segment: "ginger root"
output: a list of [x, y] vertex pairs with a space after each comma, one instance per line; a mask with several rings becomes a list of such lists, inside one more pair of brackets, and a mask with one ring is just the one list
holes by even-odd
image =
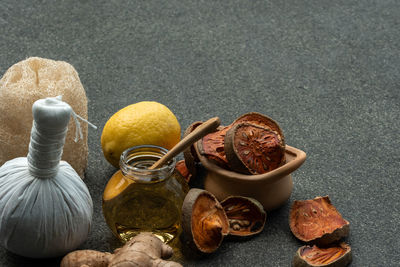
[[60, 267], [134, 267], [138, 266], [151, 267], [182, 267], [182, 265], [176, 262], [163, 260], [172, 256], [173, 252], [172, 248], [164, 243], [151, 233], [141, 233], [130, 240], [122, 247], [115, 250], [113, 254], [105, 252], [101, 252], [92, 250], [80, 250], [72, 252], [66, 255], [62, 260]]

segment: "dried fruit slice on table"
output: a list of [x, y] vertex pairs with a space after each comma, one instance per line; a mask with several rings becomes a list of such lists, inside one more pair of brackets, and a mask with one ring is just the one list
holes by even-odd
[[223, 239], [229, 232], [229, 228], [228, 219], [223, 208], [216, 198], [212, 194], [205, 190], [199, 189], [191, 189], [186, 196], [182, 208], [182, 227], [186, 236], [190, 238], [190, 242], [200, 251], [204, 253], [211, 253], [218, 249]]
[[232, 124], [235, 125], [241, 123], [247, 123], [260, 126], [271, 130], [275, 132], [279, 137], [284, 146], [285, 142], [283, 132], [277, 122], [265, 115], [255, 112], [252, 112], [244, 114], [235, 120]]
[[229, 167], [224, 148], [224, 140], [226, 132], [233, 126], [231, 125], [223, 127], [221, 130], [209, 134], [205, 136], [197, 143], [200, 154], [204, 155], [206, 158], [222, 168], [229, 169]]
[[292, 205], [290, 212], [289, 221], [291, 231], [297, 238], [305, 242], [315, 243], [321, 245], [327, 245], [337, 241], [349, 235], [349, 222], [345, 220], [332, 204], [328, 196], [323, 197], [317, 197], [311, 200], [295, 201]]
[[266, 218], [266, 214], [261, 204], [257, 200], [250, 198], [239, 196], [230, 196], [222, 201], [221, 204], [224, 209], [229, 221], [230, 228], [229, 235], [245, 237], [243, 236], [251, 236], [260, 233], [263, 229], [265, 224]]
[[299, 248], [294, 257], [293, 262], [293, 267], [312, 267], [316, 266], [333, 267], [343, 267], [349, 265], [352, 259], [351, 249], [349, 245], [342, 242], [338, 245], [326, 248], [320, 248], [316, 246], [303, 246]]
[[231, 167], [235, 171], [247, 174], [262, 174], [270, 171], [284, 164], [285, 160], [285, 146], [282, 140], [276, 132], [266, 128], [246, 123], [240, 123], [228, 130], [225, 136], [225, 143], [224, 147], [226, 156]]

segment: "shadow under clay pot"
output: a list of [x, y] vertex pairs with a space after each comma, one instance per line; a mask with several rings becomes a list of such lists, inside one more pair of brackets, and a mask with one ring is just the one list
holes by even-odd
[[235, 172], [221, 168], [210, 161], [204, 156], [199, 153], [198, 143], [196, 143], [195, 148], [201, 163], [206, 168], [207, 172], [204, 182], [205, 189], [213, 194], [221, 201], [227, 197], [233, 195], [237, 195], [254, 198], [260, 202], [266, 211], [270, 211], [278, 208], [288, 200], [292, 192], [293, 184], [291, 173], [302, 165], [306, 158], [306, 153], [296, 148], [286, 145], [285, 151], [286, 155], [286, 163], [278, 168], [264, 174], [252, 175], [248, 175]]

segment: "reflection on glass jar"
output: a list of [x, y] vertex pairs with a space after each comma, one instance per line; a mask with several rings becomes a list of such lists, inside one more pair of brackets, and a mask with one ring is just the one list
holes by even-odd
[[175, 170], [175, 158], [160, 168], [152, 170], [148, 169], [153, 163], [167, 153], [166, 149], [156, 146], [147, 145], [134, 147], [126, 150], [121, 154], [120, 165], [121, 169], [116, 172], [111, 178], [106, 186], [103, 195], [103, 214], [108, 225], [114, 234], [124, 243], [141, 232], [151, 232], [161, 239], [163, 242], [168, 243], [180, 234], [181, 230], [181, 209], [184, 198], [188, 190], [187, 183], [183, 180], [181, 175]]

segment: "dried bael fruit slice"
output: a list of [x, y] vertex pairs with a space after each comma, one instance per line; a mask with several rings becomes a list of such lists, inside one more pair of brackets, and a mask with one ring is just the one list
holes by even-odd
[[[227, 158], [225, 144], [226, 138], [225, 136], [230, 129], [236, 125], [246, 123], [261, 127], [271, 131], [276, 137], [284, 150], [285, 145], [284, 136], [282, 131], [277, 122], [266, 116], [260, 113], [252, 112], [253, 113], [248, 113], [241, 116], [237, 119], [230, 125], [223, 128], [216, 132], [206, 135], [201, 141], [197, 142], [198, 149], [200, 154], [204, 155], [209, 160], [221, 167], [226, 169], [230, 169], [247, 174], [260, 174], [256, 172], [254, 173], [250, 171], [244, 166], [241, 164], [236, 168], [238, 162], [234, 161], [231, 164], [230, 158]], [[278, 166], [279, 166], [285, 163], [285, 153], [281, 153], [283, 154], [283, 158]], [[265, 173], [265, 171], [259, 173]]]
[[280, 138], [282, 143], [285, 145], [285, 142], [283, 132], [277, 122], [265, 115], [255, 112], [250, 112], [252, 113], [248, 113], [244, 114], [238, 118], [232, 123], [235, 125], [241, 123], [247, 123], [260, 126], [266, 128], [270, 129], [276, 133], [279, 137]]
[[221, 204], [224, 209], [229, 221], [230, 228], [229, 235], [238, 236], [251, 236], [260, 233], [263, 229], [265, 224], [266, 218], [266, 214], [261, 204], [257, 200], [250, 198], [238, 196], [232, 196], [223, 200]]
[[320, 248], [316, 246], [304, 246], [299, 248], [294, 257], [293, 262], [293, 267], [314, 267], [318, 266], [331, 267], [344, 267], [350, 264], [352, 260], [351, 248], [348, 244], [342, 243], [338, 245], [326, 248]]
[[[184, 155], [186, 165], [191, 173], [194, 175], [196, 174], [194, 173], [192, 173], [196, 171], [195, 166], [195, 162], [199, 162], [199, 159], [193, 145], [192, 144], [189, 148], [185, 149], [183, 153]], [[194, 122], [190, 125], [188, 127], [185, 131], [183, 135], [183, 138], [187, 136], [189, 134], [204, 122], [200, 121], [197, 121], [195, 122]]]
[[212, 194], [205, 190], [193, 188], [189, 191], [184, 200], [182, 208], [182, 227], [186, 236], [190, 238], [190, 242], [200, 251], [204, 253], [211, 253], [218, 249], [223, 239], [229, 232], [229, 228], [228, 219], [223, 208], [216, 198]]
[[246, 123], [240, 123], [229, 129], [225, 136], [225, 153], [231, 167], [235, 171], [247, 174], [262, 174], [270, 171], [284, 164], [285, 154], [285, 146], [277, 134], [272, 130], [258, 126]]
[[321, 245], [327, 245], [340, 240], [340, 239], [349, 235], [349, 222], [345, 220], [332, 204], [328, 196], [323, 197], [317, 197], [311, 200], [298, 201], [294, 201], [290, 211], [290, 215], [289, 222], [292, 233], [299, 239], [305, 242], [315, 243]]
[[219, 166], [223, 168], [229, 169], [229, 167], [224, 148], [224, 140], [226, 132], [233, 126], [231, 125], [225, 127], [218, 131], [209, 134], [205, 136], [197, 143], [200, 154], [204, 155], [208, 159]]
[[175, 166], [176, 169], [181, 175], [185, 180], [188, 184], [190, 180], [192, 176], [192, 175], [189, 171], [186, 165], [184, 160], [181, 160], [177, 162]]

